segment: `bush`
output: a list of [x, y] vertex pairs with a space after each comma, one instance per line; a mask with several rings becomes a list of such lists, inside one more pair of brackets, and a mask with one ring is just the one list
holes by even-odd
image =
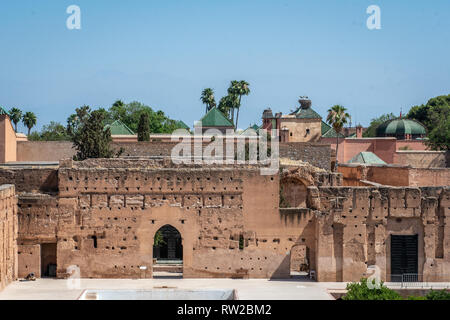
[[427, 300], [450, 300], [450, 292], [449, 292], [444, 289], [442, 290], [432, 290], [425, 296]]
[[427, 298], [423, 296], [408, 296], [408, 300], [427, 300]]
[[[402, 296], [395, 291], [384, 286], [383, 282], [380, 283], [380, 289], [371, 289], [367, 287], [367, 278], [362, 278], [359, 283], [353, 283], [347, 284], [346, 288], [348, 291], [345, 296], [342, 297], [343, 300], [402, 300]], [[375, 280], [373, 280], [372, 284], [375, 284]]]

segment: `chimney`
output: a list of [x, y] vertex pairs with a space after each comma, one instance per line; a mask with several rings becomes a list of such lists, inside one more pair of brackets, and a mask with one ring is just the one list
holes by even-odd
[[358, 126], [357, 124], [356, 131], [356, 138], [362, 138], [363, 131], [363, 127], [359, 124]]

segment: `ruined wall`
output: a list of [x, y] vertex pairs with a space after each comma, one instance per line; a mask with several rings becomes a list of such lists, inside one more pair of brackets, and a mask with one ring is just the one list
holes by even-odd
[[18, 224], [17, 223], [17, 200], [15, 194], [14, 185], [2, 185], [0, 188], [0, 290], [2, 289], [17, 277], [17, 244], [16, 240]]
[[52, 168], [26, 167], [22, 167], [18, 167], [6, 168], [7, 167], [0, 168], [0, 184], [13, 184], [17, 193], [24, 192], [34, 192], [41, 193], [39, 192], [54, 193], [58, 191], [58, 184], [57, 169]]
[[279, 143], [279, 149], [280, 158], [288, 158], [294, 160], [300, 160], [304, 162], [307, 162], [316, 167], [326, 170], [330, 170], [331, 150], [330, 145], [325, 145], [317, 143], [304, 143], [289, 142], [285, 143]]
[[450, 185], [450, 168], [431, 168], [427, 169], [423, 168], [411, 168], [408, 170], [409, 178], [409, 186], [441, 186]]
[[[54, 141], [27, 141], [17, 143], [17, 161], [58, 161], [62, 159], [71, 159], [76, 152], [72, 147], [72, 143], [65, 141], [58, 142]], [[280, 143], [280, 157], [283, 157], [308, 162], [317, 167], [330, 170], [330, 147], [324, 144], [304, 143], [297, 143]], [[127, 157], [171, 156], [172, 148], [179, 142], [161, 141], [152, 141], [150, 142], [113, 142], [111, 145], [113, 149], [118, 150], [122, 147], [124, 151], [122, 156]], [[202, 147], [205, 148], [209, 143], [205, 142]], [[226, 149], [226, 144], [224, 141], [224, 153]]]
[[394, 155], [394, 163], [399, 165], [410, 166], [417, 168], [443, 168], [450, 167], [450, 160], [449, 162], [450, 151], [405, 151], [397, 150]]
[[[20, 274], [24, 275], [30, 272], [40, 275], [40, 251], [43, 244], [56, 243], [57, 276], [67, 277], [67, 268], [75, 264], [80, 267], [82, 277], [105, 278], [152, 278], [153, 242], [155, 233], [164, 225], [170, 224], [181, 233], [183, 248], [183, 277], [278, 278], [290, 277], [290, 250], [295, 245], [301, 244], [309, 247], [310, 262], [314, 263], [315, 229], [312, 212], [308, 209], [279, 211], [279, 175], [261, 176], [259, 166], [175, 166], [168, 160], [115, 160], [99, 159], [82, 162], [63, 161], [58, 172], [59, 195], [22, 194], [19, 199], [19, 242], [21, 250]], [[148, 266], [146, 271], [141, 271], [140, 266]]]
[[450, 169], [446, 168], [415, 168], [386, 165], [381, 165], [369, 166], [353, 164], [346, 164], [338, 167], [338, 171], [343, 174], [344, 180], [344, 185], [349, 186], [365, 186], [364, 180], [388, 186], [445, 186], [450, 184]]
[[317, 276], [319, 281], [357, 281], [367, 273], [367, 266], [376, 264], [380, 268], [382, 280], [390, 281], [391, 268], [390, 263], [390, 235], [412, 235], [417, 234], [419, 238], [418, 257], [418, 273], [423, 275], [424, 281], [450, 281], [450, 228], [448, 219], [450, 218], [450, 188], [446, 187], [413, 188], [319, 187], [319, 191], [314, 201], [317, 222], [316, 229], [317, 245], [316, 249], [317, 263]]

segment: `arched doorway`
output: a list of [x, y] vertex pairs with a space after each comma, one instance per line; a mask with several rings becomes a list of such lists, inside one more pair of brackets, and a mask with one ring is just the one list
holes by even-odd
[[153, 277], [178, 277], [182, 276], [183, 266], [183, 251], [182, 238], [180, 233], [177, 229], [170, 225], [164, 225], [154, 234], [153, 253], [153, 258], [154, 262], [153, 269]]

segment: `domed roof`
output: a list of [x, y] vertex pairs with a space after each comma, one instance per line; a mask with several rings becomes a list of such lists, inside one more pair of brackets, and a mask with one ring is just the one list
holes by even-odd
[[398, 118], [399, 119], [390, 120], [385, 122], [378, 126], [376, 132], [378, 137], [389, 136], [399, 136], [407, 134], [416, 135], [426, 135], [426, 130], [424, 126], [420, 123], [414, 120]]

